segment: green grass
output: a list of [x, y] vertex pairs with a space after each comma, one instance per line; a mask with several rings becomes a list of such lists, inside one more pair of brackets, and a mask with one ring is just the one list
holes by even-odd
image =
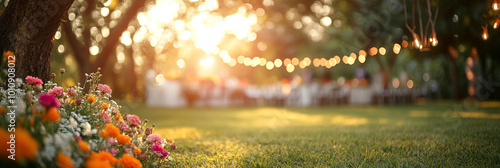
[[149, 119], [150, 123], [156, 123], [155, 132], [165, 137], [174, 138], [178, 148], [173, 154], [172, 167], [500, 167], [500, 103], [482, 103], [478, 106], [466, 109], [460, 104], [441, 104], [412, 105], [402, 106], [356, 106], [297, 108], [256, 107], [252, 108], [198, 108], [176, 109], [149, 108], [144, 106], [126, 107], [125, 111], [138, 115], [143, 119]]

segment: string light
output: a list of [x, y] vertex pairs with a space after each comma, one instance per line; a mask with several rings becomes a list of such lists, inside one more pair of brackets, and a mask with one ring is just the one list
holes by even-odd
[[293, 72], [295, 68], [292, 64], [288, 64], [286, 68], [286, 69], [289, 73]]
[[[231, 57], [226, 50], [223, 50], [218, 54], [222, 61], [232, 67], [239, 63], [244, 65], [253, 67], [262, 66], [269, 70], [276, 68], [280, 68], [281, 66], [285, 66], [286, 70], [290, 73], [294, 71], [297, 66], [303, 69], [311, 65], [311, 64], [315, 67], [321, 67], [331, 68], [342, 62], [348, 65], [352, 65], [359, 61], [359, 63], [365, 63], [367, 59], [367, 52], [364, 50], [359, 50], [359, 55], [353, 52], [348, 55], [344, 55], [342, 58], [337, 55], [328, 59], [324, 58], [315, 58], [311, 60], [308, 56], [301, 60], [297, 57], [291, 58], [285, 58], [282, 62], [282, 60], [278, 58], [273, 60], [268, 60], [264, 58], [260, 57], [254, 57], [252, 58], [241, 55], [235, 58]], [[372, 56], [377, 55], [375, 54], [385, 55], [387, 51], [384, 47], [376, 48], [378, 47], [372, 47], [368, 50], [368, 54]], [[407, 41], [402, 41], [403, 47], [401, 44], [395, 43], [393, 47], [393, 52], [398, 55], [405, 44], [408, 45]], [[200, 60], [200, 64], [213, 64], [213, 59], [206, 59]], [[185, 65], [185, 61], [182, 59], [177, 60], [177, 65], [182, 69]]]
[[282, 61], [280, 59], [276, 59], [274, 62], [274, 65], [278, 68], [282, 66]]
[[372, 47], [371, 49], [370, 47], [369, 53], [372, 57], [373, 56], [377, 54], [378, 50], [376, 47]]
[[396, 54], [399, 54], [401, 49], [401, 45], [400, 45], [397, 43], [395, 43], [393, 48], [393, 52]]
[[380, 55], [385, 55], [386, 53], [386, 49], [384, 47], [380, 47], [379, 50]]

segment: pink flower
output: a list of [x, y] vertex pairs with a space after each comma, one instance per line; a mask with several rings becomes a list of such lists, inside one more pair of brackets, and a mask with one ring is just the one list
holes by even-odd
[[123, 131], [128, 130], [129, 129], [128, 125], [122, 122], [120, 125], [120, 129]]
[[110, 117], [109, 114], [104, 112], [103, 114], [102, 112], [102, 115], [106, 123], [111, 123], [112, 122]]
[[76, 94], [76, 90], [72, 88], [67, 88], [67, 92], [68, 96], [71, 96]]
[[146, 128], [145, 130], [145, 134], [148, 135], [152, 133], [152, 129], [150, 128]]
[[48, 91], [47, 93], [54, 96], [61, 96], [63, 94], [63, 90], [65, 90], [61, 87], [55, 86], [57, 87], [55, 87], [52, 89], [48, 90]]
[[160, 152], [164, 150], [161, 146], [162, 145], [157, 144], [153, 144], [155, 145], [152, 145], [151, 150], [156, 152]]
[[147, 143], [160, 144], [162, 143], [162, 139], [161, 136], [160, 136], [156, 134], [152, 134], [148, 136], [147, 135], [146, 141]]
[[162, 151], [161, 152], [162, 156], [161, 159], [165, 159], [169, 154], [168, 151], [164, 150]]
[[109, 86], [108, 86], [104, 84], [98, 84], [97, 89], [102, 92], [105, 93], [111, 94], [112, 92], [112, 91]]
[[111, 148], [110, 153], [114, 156], [116, 156], [117, 150], [115, 148]]
[[139, 126], [141, 123], [141, 121], [138, 116], [134, 115], [126, 115], [126, 118], [128, 122], [132, 127], [137, 126]]
[[28, 76], [25, 78], [27, 84], [31, 84], [31, 85], [35, 86], [43, 84], [43, 81], [40, 79], [36, 77]]
[[43, 93], [39, 96], [38, 100], [41, 105], [47, 107], [52, 107], [59, 108], [61, 105], [58, 99], [52, 95], [47, 94]]
[[172, 143], [171, 148], [175, 150], [177, 147], [174, 143], [173, 145]]
[[142, 154], [139, 155], [141, 156], [139, 156], [141, 160], [146, 160], [147, 159], [146, 155]]
[[151, 149], [151, 151], [152, 151], [162, 154], [161, 159], [163, 159], [167, 157], [169, 153], [167, 153], [169, 152], [165, 150], [161, 147], [162, 146], [158, 144], [154, 144]]

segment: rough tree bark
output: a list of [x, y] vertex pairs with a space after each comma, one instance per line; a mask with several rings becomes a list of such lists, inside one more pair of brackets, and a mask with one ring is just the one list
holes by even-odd
[[74, 0], [10, 0], [5, 10], [0, 17], [0, 51], [4, 52], [8, 50], [14, 52], [16, 57], [16, 77], [24, 79], [27, 75], [38, 77], [45, 81], [49, 81], [50, 65], [50, 55], [54, 42], [53, 38], [62, 20], [61, 19], [67, 12]]

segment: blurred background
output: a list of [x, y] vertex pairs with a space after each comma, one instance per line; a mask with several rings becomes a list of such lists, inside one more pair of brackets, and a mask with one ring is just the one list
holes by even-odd
[[[57, 72], [63, 67], [67, 70], [62, 79], [63, 86], [72, 86], [84, 81], [85, 73], [93, 72], [101, 66], [103, 75], [102, 82], [111, 86], [114, 98], [135, 102], [143, 102], [151, 106], [174, 107], [196, 106], [209, 107], [252, 105], [261, 106], [317, 106], [341, 104], [399, 104], [441, 100], [457, 100], [470, 99], [479, 100], [500, 99], [500, 74], [500, 43], [498, 25], [500, 21], [497, 1], [454, 1], [450, 0], [432, 1], [406, 1], [408, 19], [405, 19], [405, 2], [401, 0], [382, 0], [376, 1], [354, 0], [136, 0], [76, 0], [68, 12], [67, 18], [56, 33], [51, 62], [51, 72]], [[425, 25], [430, 11], [435, 24], [431, 36], [432, 45], [422, 49], [405, 24], [414, 25], [423, 19]], [[3, 11], [8, 1], [4, 1], [0, 6]]]

